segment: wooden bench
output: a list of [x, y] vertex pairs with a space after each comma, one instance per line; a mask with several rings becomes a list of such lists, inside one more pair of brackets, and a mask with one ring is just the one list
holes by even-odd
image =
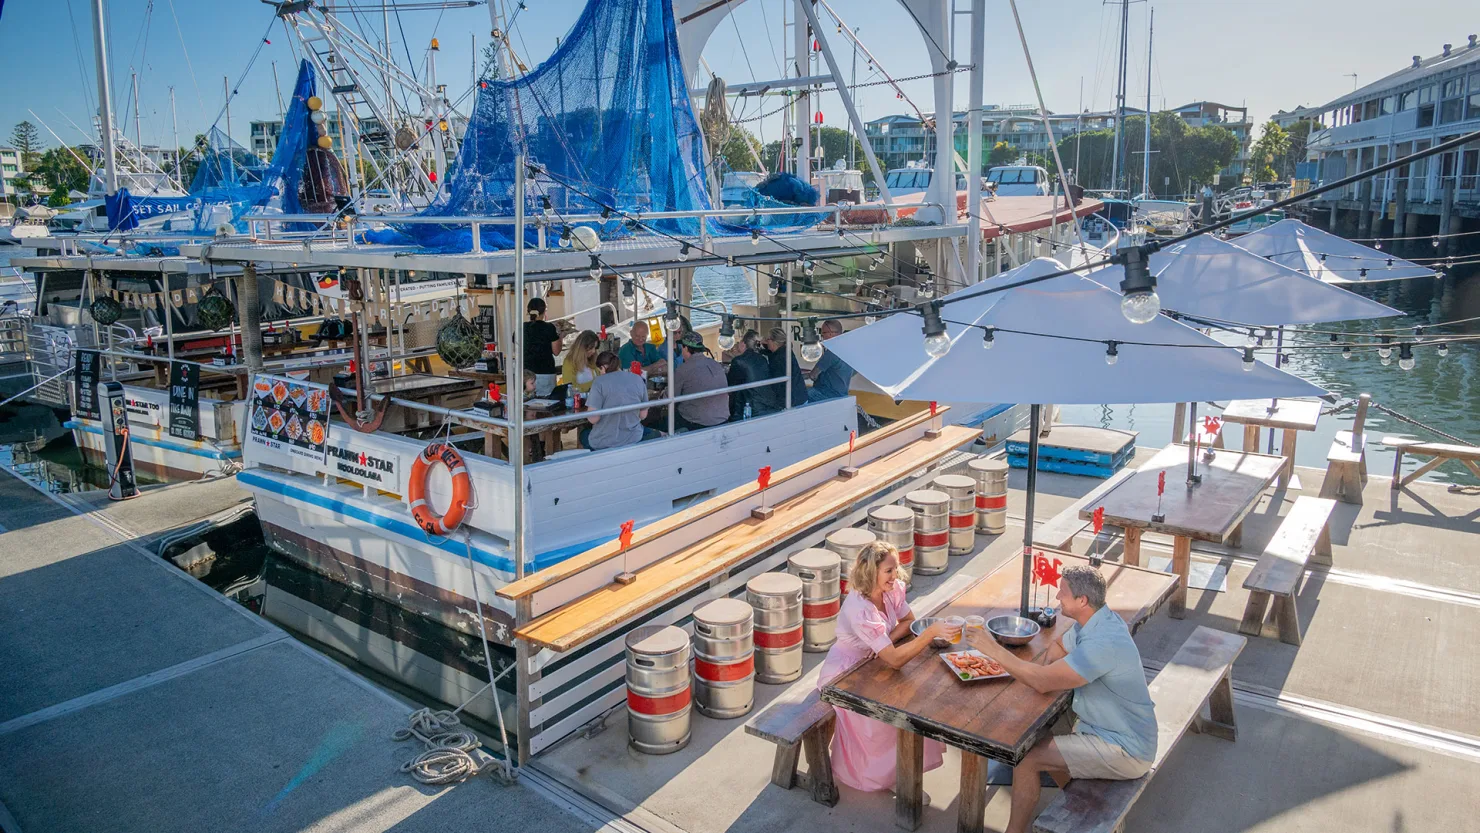
[[[1400, 489], [1445, 462], [1452, 460], [1461, 461], [1473, 473], [1480, 478], [1480, 447], [1454, 444], [1432, 443], [1391, 436], [1382, 438], [1382, 444], [1395, 448], [1395, 457], [1392, 481], [1392, 490]], [[1405, 453], [1432, 458], [1406, 477], [1401, 474], [1402, 460]]]
[[[1237, 739], [1231, 681], [1232, 664], [1246, 644], [1245, 638], [1199, 625], [1149, 685], [1158, 725], [1157, 755], [1150, 771], [1140, 778], [1125, 781], [1086, 779], [1072, 780], [1036, 819], [1033, 826], [1034, 833], [1113, 833], [1121, 830], [1124, 819], [1173, 749], [1189, 728], [1231, 741]], [[1202, 705], [1207, 704], [1211, 718], [1201, 717]]]
[[1270, 616], [1276, 620], [1280, 641], [1299, 646], [1301, 641], [1295, 597], [1309, 559], [1328, 567], [1331, 563], [1329, 520], [1335, 505], [1335, 500], [1302, 496], [1297, 500], [1269, 543], [1260, 559], [1242, 585], [1251, 592], [1239, 629], [1241, 633], [1262, 636], [1266, 613], [1272, 596], [1275, 604]]
[[[810, 791], [814, 801], [830, 806], [837, 804], [838, 793], [833, 780], [829, 750], [835, 719], [833, 706], [822, 702], [813, 679], [811, 685], [795, 685], [745, 724], [746, 733], [776, 743], [771, 782], [784, 789], [799, 785]], [[802, 751], [806, 753], [808, 772], [799, 774], [796, 769]]]
[[1090, 526], [1091, 521], [1080, 517], [1080, 511], [1092, 503], [1097, 502], [1134, 474], [1136, 470], [1125, 468], [1108, 478], [1067, 508], [1042, 525], [1035, 528], [1033, 536], [1034, 542], [1049, 547], [1071, 551], [1074, 538]]
[[1359, 396], [1351, 431], [1337, 432], [1327, 456], [1328, 464], [1319, 497], [1338, 500], [1350, 504], [1361, 505], [1363, 501], [1363, 489], [1368, 479], [1365, 451], [1365, 420], [1371, 396], [1364, 393]]
[[[838, 793], [833, 780], [829, 750], [836, 714], [832, 705], [821, 702], [818, 687], [820, 666], [795, 683], [762, 711], [750, 718], [745, 725], [745, 733], [776, 743], [771, 782], [787, 790], [799, 785], [810, 791], [814, 800], [828, 806], [836, 805]], [[954, 599], [979, 578], [958, 573], [948, 578], [927, 595], [914, 601], [911, 609], [925, 612], [916, 614], [921, 618], [932, 615]], [[804, 751], [810, 771], [798, 774], [797, 765]]]

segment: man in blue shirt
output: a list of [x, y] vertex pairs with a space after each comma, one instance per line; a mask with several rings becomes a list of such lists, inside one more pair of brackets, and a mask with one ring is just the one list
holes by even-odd
[[643, 371], [656, 375], [663, 375], [666, 371], [666, 362], [661, 352], [648, 341], [649, 329], [647, 321], [636, 321], [632, 327], [629, 341], [620, 347], [617, 357], [620, 369], [625, 370], [629, 369], [633, 361], [637, 361]]
[[[824, 348], [824, 354], [811, 371], [813, 385], [808, 394], [808, 402], [814, 402], [847, 396], [854, 372], [852, 368], [831, 351]], [[819, 328], [820, 335], [824, 342], [842, 334], [843, 330], [842, 323], [834, 319], [830, 319], [823, 322]]]
[[1073, 734], [1045, 738], [1032, 748], [1014, 770], [1010, 819], [1005, 833], [1027, 833], [1040, 795], [1040, 773], [1047, 772], [1062, 786], [1070, 778], [1124, 780], [1137, 779], [1149, 771], [1157, 751], [1158, 729], [1139, 652], [1124, 621], [1105, 605], [1106, 585], [1102, 574], [1088, 566], [1072, 566], [1062, 572], [1057, 597], [1063, 615], [1074, 622], [1048, 650], [1045, 665], [1020, 658], [988, 636], [971, 638], [974, 647], [999, 662], [1014, 678], [1042, 694], [1073, 690], [1073, 710], [1077, 719]]

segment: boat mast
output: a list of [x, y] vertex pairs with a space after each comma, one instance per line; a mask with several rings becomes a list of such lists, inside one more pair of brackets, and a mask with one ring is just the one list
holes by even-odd
[[1126, 68], [1128, 49], [1128, 17], [1130, 0], [1119, 0], [1122, 10], [1117, 81], [1115, 129], [1110, 190], [1116, 190], [1120, 181], [1121, 146], [1125, 113], [1126, 89]]
[[[137, 72], [131, 73], [131, 81], [133, 105], [133, 113], [135, 122], [136, 138], [135, 143], [137, 152], [143, 157], [143, 146], [141, 134], [141, 125], [139, 113], [139, 94], [138, 89]], [[142, 170], [142, 163], [140, 167]]]
[[1143, 170], [1142, 190], [1143, 194], [1151, 195], [1150, 182], [1151, 150], [1150, 146], [1151, 132], [1152, 97], [1152, 39], [1154, 32], [1154, 9], [1149, 10], [1150, 17], [1148, 25], [1148, 53], [1146, 107], [1144, 121]]
[[174, 88], [172, 84], [169, 88], [170, 105], [172, 120], [172, 127], [173, 145], [172, 152], [174, 160], [174, 173], [176, 182], [182, 193], [185, 189], [182, 177], [182, 159], [179, 150], [177, 113], [176, 109]]
[[105, 163], [105, 193], [111, 197], [118, 191], [118, 183], [114, 144], [110, 76], [107, 58], [105, 0], [93, 0], [94, 35], [95, 57], [98, 78], [99, 106], [98, 114], [102, 124], [100, 132]]

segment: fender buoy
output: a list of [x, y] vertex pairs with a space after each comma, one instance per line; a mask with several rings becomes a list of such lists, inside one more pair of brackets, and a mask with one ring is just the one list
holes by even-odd
[[[414, 461], [409, 481], [408, 491], [412, 516], [420, 528], [432, 535], [445, 536], [457, 528], [465, 517], [471, 490], [471, 482], [463, 459], [458, 451], [451, 445], [439, 442], [428, 445]], [[446, 514], [439, 518], [433, 513], [426, 497], [427, 478], [431, 468], [435, 463], [440, 463], [448, 468], [452, 478], [453, 497]]]

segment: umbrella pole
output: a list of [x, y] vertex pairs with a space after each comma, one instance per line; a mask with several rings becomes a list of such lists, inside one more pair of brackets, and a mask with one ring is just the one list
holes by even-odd
[[1027, 487], [1025, 513], [1025, 525], [1022, 564], [1022, 580], [1020, 610], [1020, 615], [1025, 618], [1030, 617], [1030, 606], [1029, 589], [1032, 577], [1033, 522], [1039, 447], [1038, 431], [1040, 410], [1040, 405], [1030, 405], [1029, 447], [1027, 466]]
[[[1281, 367], [1282, 363], [1283, 328], [1282, 324], [1277, 331], [1276, 351], [1274, 365], [1277, 369]], [[1274, 448], [1276, 429], [1271, 428], [1269, 432], [1268, 447], [1268, 454], [1274, 454]], [[1272, 401], [1272, 405], [1277, 404], [1277, 399]]]
[[1187, 438], [1188, 450], [1188, 459], [1187, 482], [1189, 486], [1200, 483], [1201, 478], [1196, 471], [1196, 458], [1199, 434], [1197, 428], [1197, 412], [1198, 402], [1189, 402], [1189, 417]]

